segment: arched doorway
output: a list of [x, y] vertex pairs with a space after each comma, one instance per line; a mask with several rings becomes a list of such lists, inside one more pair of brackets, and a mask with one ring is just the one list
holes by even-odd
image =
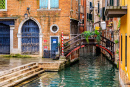
[[10, 54], [10, 27], [11, 26], [7, 25], [0, 23], [0, 54]]
[[22, 38], [22, 54], [39, 54], [39, 28], [37, 24], [36, 25], [36, 21], [35, 23], [34, 21], [30, 19], [31, 20], [28, 20], [23, 24], [21, 32], [22, 32], [22, 36], [21, 34]]

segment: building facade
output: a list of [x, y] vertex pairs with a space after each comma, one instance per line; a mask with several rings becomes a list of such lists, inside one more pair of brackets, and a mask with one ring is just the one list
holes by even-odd
[[[120, 30], [119, 35], [120, 39], [118, 40], [120, 40], [119, 53], [119, 77], [120, 83], [122, 87], [130, 87], [130, 62], [129, 64], [130, 60], [130, 56], [129, 52], [130, 48], [129, 44], [130, 42], [129, 37], [130, 35], [129, 30], [130, 32], [129, 26], [130, 28], [129, 22], [130, 24], [129, 18], [130, 20], [129, 14], [130, 16], [129, 12], [130, 14], [130, 1], [128, 0], [114, 0], [114, 2], [119, 2], [121, 3], [116, 5], [112, 3], [110, 3], [110, 5], [106, 7], [106, 12], [105, 12], [108, 17], [120, 17]], [[110, 0], [106, 0], [106, 1], [111, 2]], [[113, 8], [110, 7], [115, 7]]]
[[1, 0], [0, 3], [0, 33], [1, 37], [0, 42], [0, 50], [1, 48], [0, 54], [22, 54], [37, 55], [42, 56], [44, 50], [54, 50], [58, 53], [59, 51], [57, 47], [58, 47], [58, 43], [62, 42], [61, 41], [61, 36], [62, 30], [66, 39], [63, 41], [67, 41], [72, 37], [70, 37], [72, 32], [71, 31], [72, 26], [77, 26], [78, 22], [78, 7], [79, 1], [77, 0], [12, 0]]

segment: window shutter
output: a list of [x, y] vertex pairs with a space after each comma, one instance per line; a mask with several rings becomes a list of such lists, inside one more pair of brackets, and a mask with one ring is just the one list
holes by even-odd
[[0, 0], [0, 9], [5, 9], [5, 0]]
[[105, 20], [105, 7], [103, 7], [102, 10], [102, 20], [106, 21]]
[[102, 12], [103, 8], [101, 8], [100, 11], [100, 18], [102, 18]]
[[125, 67], [127, 67], [127, 33], [125, 36]]
[[119, 0], [117, 0], [117, 6], [119, 6]]
[[110, 0], [110, 6], [114, 6], [114, 0]]
[[98, 2], [98, 14], [99, 12], [100, 6]]
[[89, 19], [89, 13], [87, 13], [87, 22]]
[[92, 14], [88, 13], [87, 14], [87, 21], [92, 20]]
[[59, 0], [50, 0], [50, 8], [59, 8]]
[[92, 2], [90, 2], [90, 9], [92, 6]]
[[48, 8], [48, 0], [40, 0], [40, 8]]
[[89, 19], [92, 20], [92, 14], [89, 14]]

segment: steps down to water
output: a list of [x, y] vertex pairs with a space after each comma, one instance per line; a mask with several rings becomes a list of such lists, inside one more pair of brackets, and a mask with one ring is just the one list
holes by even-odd
[[1, 72], [0, 75], [0, 87], [8, 87], [13, 86], [25, 80], [38, 74], [44, 72], [44, 70], [38, 66], [38, 63], [30, 63], [28, 64], [14, 68], [6, 71]]

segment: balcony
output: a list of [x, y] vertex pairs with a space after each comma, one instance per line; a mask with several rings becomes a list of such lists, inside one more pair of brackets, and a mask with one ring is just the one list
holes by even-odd
[[127, 15], [127, 6], [120, 6], [119, 0], [106, 0], [105, 3], [105, 15], [110, 18], [117, 17], [121, 17], [125, 15], [126, 13]]

